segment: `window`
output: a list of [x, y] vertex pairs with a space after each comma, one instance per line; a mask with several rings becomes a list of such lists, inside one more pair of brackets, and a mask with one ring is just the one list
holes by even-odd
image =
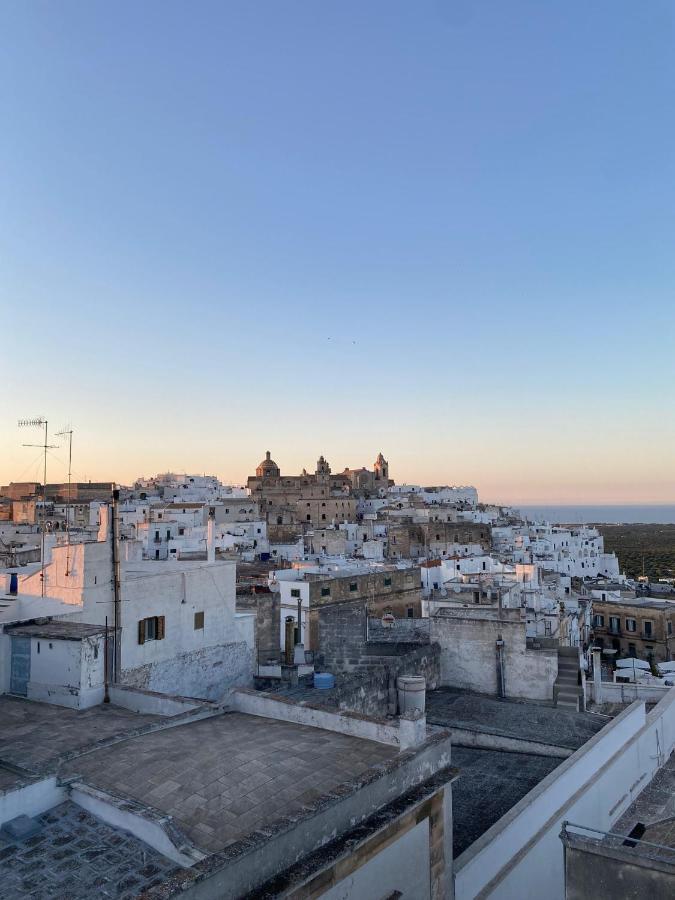
[[300, 589], [295, 588], [291, 588], [291, 597], [294, 598], [300, 598], [301, 594]]
[[643, 624], [644, 632], [645, 637], [651, 638], [653, 630], [653, 624], [650, 620], [645, 620]]
[[408, 607], [407, 608], [407, 618], [413, 618], [414, 616], [414, 608], [410, 606]]
[[350, 582], [349, 588], [350, 592], [354, 592], [357, 591], [358, 586], [356, 582], [352, 582], [351, 584]]
[[636, 632], [636, 620], [633, 618], [626, 618], [626, 630], [632, 633]]
[[668, 635], [672, 635], [672, 622], [670, 621], [668, 621], [667, 626], [667, 631]]
[[384, 586], [391, 586], [392, 581], [391, 578], [392, 577], [385, 577], [384, 582]]
[[165, 633], [165, 616], [156, 616], [139, 620], [138, 625], [138, 643], [143, 644], [147, 641], [164, 639]]
[[629, 643], [628, 646], [628, 653], [629, 657], [636, 658], [637, 656], [636, 649], [636, 645], [633, 643]]
[[306, 520], [309, 521], [311, 521], [311, 515], [309, 514], [306, 515]]
[[194, 612], [194, 630], [204, 630], [204, 611]]
[[184, 527], [180, 527], [178, 530], [178, 534], [181, 536], [184, 535], [185, 530]]
[[597, 613], [594, 617], [594, 626], [597, 627], [604, 627], [604, 616]]
[[331, 591], [329, 587], [323, 587], [321, 590], [321, 596], [330, 596]]
[[614, 616], [610, 616], [609, 623], [611, 631], [618, 632], [620, 629], [620, 621], [619, 617]]
[[326, 515], [324, 512], [321, 516], [322, 521], [323, 520], [326, 520]]

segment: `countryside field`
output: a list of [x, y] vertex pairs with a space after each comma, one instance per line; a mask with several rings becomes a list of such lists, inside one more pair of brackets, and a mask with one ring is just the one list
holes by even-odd
[[628, 576], [635, 578], [643, 574], [653, 580], [668, 577], [675, 577], [675, 524], [630, 524], [620, 525], [600, 524], [596, 526], [603, 536], [606, 551], [615, 551], [619, 559], [621, 571], [625, 571]]

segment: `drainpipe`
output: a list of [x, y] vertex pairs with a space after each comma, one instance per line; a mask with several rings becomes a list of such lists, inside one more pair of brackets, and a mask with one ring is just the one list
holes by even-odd
[[496, 645], [496, 656], [497, 678], [498, 696], [501, 698], [505, 698], [505, 674], [504, 657], [503, 653], [504, 649], [504, 641], [501, 634], [498, 634]]

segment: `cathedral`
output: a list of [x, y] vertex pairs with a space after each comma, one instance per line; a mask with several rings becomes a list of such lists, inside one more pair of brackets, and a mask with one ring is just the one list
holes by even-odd
[[338, 524], [342, 522], [355, 521], [357, 496], [375, 496], [386, 491], [390, 484], [388, 463], [380, 452], [372, 470], [345, 468], [343, 472], [334, 475], [323, 454], [317, 461], [315, 472], [311, 474], [304, 470], [298, 475], [283, 475], [268, 450], [265, 457], [257, 467], [255, 475], [248, 478], [247, 484], [253, 498], [258, 501], [261, 511], [267, 514], [268, 521], [288, 521], [288, 513], [294, 513], [293, 519], [314, 525]]

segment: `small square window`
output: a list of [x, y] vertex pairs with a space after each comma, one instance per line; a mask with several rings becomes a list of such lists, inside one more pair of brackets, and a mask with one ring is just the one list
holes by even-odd
[[331, 590], [329, 587], [323, 587], [321, 590], [321, 596], [330, 596]]
[[301, 594], [300, 589], [294, 588], [292, 589], [291, 590], [291, 597], [296, 598], [300, 598]]
[[194, 612], [194, 630], [204, 630], [204, 611]]
[[358, 586], [357, 583], [353, 582], [355, 583], [350, 583], [349, 588], [350, 592], [354, 592], [357, 591]]
[[392, 581], [391, 578], [392, 577], [385, 577], [384, 582], [384, 586], [391, 586]]

